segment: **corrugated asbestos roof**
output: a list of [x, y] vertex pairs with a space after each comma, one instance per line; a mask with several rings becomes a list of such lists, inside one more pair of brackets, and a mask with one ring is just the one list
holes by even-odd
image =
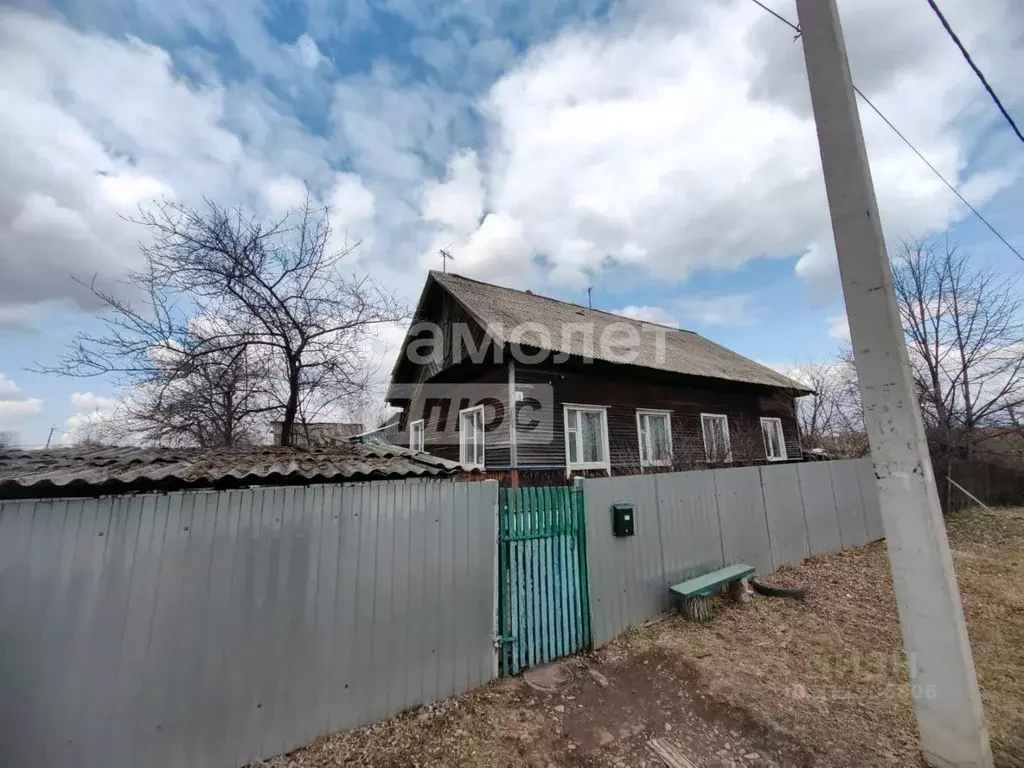
[[[539, 325], [547, 330], [550, 344], [545, 346], [552, 351], [622, 363], [622, 349], [618, 355], [607, 355], [597, 342], [608, 327], [615, 323], [631, 323], [639, 330], [640, 347], [630, 347], [630, 364], [668, 372], [748, 383], [808, 393], [807, 387], [763, 365], [742, 356], [695, 333], [636, 320], [530, 293], [478, 281], [455, 274], [432, 271], [429, 275], [455, 297], [490, 333], [496, 342], [504, 344], [517, 339], [510, 337], [513, 329]], [[564, 329], [587, 324], [595, 343], [588, 350], [580, 333], [564, 333]], [[658, 336], [664, 338], [664, 355], [658, 356]], [[525, 339], [531, 344], [534, 335], [527, 332]]]
[[322, 482], [452, 475], [463, 470], [459, 464], [424, 453], [386, 444], [344, 444], [339, 446], [316, 448], [290, 448], [267, 446], [225, 449], [115, 447], [0, 451], [0, 498], [27, 489], [48, 491], [96, 488], [98, 492], [127, 491], [142, 487], [169, 490], [177, 488], [219, 487], [261, 484], [303, 484]]

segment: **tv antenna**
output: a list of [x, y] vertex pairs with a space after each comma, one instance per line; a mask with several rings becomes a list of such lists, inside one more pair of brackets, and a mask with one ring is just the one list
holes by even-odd
[[448, 260], [454, 260], [454, 257], [449, 250], [451, 246], [447, 246], [449, 247], [439, 249], [439, 254], [442, 260], [442, 272], [445, 273]]

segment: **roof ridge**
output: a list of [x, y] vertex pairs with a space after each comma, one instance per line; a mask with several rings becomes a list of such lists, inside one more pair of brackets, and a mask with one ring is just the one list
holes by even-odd
[[661, 327], [669, 330], [696, 335], [705, 338], [695, 331], [639, 318], [630, 317], [606, 310], [585, 306], [572, 302], [559, 299], [525, 289], [519, 289], [495, 283], [488, 282], [456, 273], [439, 272], [435, 270], [430, 270], [431, 276], [453, 277], [483, 285], [550, 301], [571, 307], [575, 307], [586, 311], [600, 313], [623, 320]]

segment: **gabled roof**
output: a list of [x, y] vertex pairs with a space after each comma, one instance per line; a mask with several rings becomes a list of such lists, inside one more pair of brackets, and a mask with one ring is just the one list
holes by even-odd
[[[518, 340], [511, 336], [513, 329], [527, 325], [540, 326], [547, 330], [550, 351], [620, 363], [621, 357], [607, 354], [597, 343], [587, 348], [579, 334], [563, 333], [564, 328], [582, 324], [591, 326], [593, 339], [600, 339], [605, 329], [616, 323], [632, 323], [639, 331], [640, 343], [630, 364], [661, 371], [758, 385], [805, 394], [811, 392], [807, 387], [761, 364], [742, 356], [691, 331], [653, 324], [527, 292], [482, 282], [455, 274], [431, 271], [421, 299], [422, 304], [432, 281], [449, 293], [488, 333], [498, 345]], [[664, 353], [658, 354], [659, 338], [664, 340]]]
[[64, 491], [105, 493], [155, 489], [216, 488], [266, 484], [285, 485], [453, 475], [463, 470], [459, 463], [393, 445], [344, 443], [335, 446], [310, 448], [267, 446], [216, 449], [115, 447], [0, 451], [0, 498], [25, 497], [35, 492], [49, 496]]

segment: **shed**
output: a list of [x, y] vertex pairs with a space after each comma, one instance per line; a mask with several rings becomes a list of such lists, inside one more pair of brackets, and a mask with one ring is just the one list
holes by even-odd
[[302, 486], [326, 483], [344, 483], [423, 478], [450, 478], [462, 474], [463, 468], [456, 462], [393, 445], [343, 443], [328, 447], [299, 447], [257, 446], [219, 449], [116, 447], [0, 451], [0, 499], [89, 496], [125, 493], [203, 489], [227, 489], [257, 486]]

